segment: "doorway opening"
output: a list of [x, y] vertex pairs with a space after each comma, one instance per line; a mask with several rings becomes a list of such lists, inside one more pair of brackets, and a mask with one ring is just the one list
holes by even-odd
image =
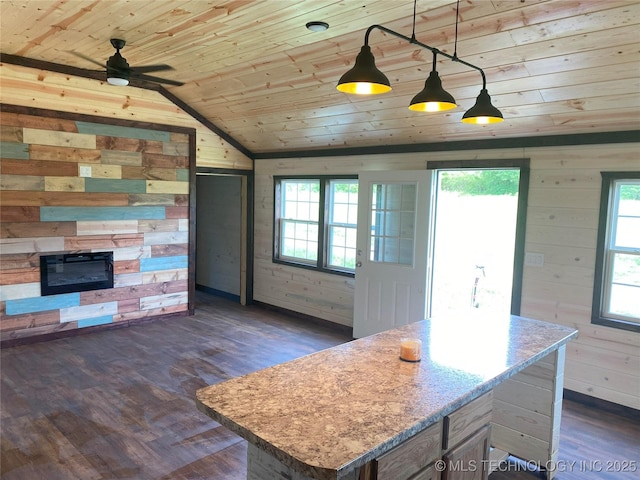
[[251, 176], [244, 171], [227, 171], [220, 169], [209, 169], [198, 167], [196, 181], [197, 206], [196, 211], [197, 222], [195, 254], [196, 258], [195, 287], [200, 290], [236, 301], [243, 305], [252, 303], [252, 270], [251, 263], [252, 251], [249, 233], [252, 229], [252, 213]]
[[470, 162], [468, 167], [446, 168], [446, 162], [437, 162], [443, 164], [437, 170], [435, 180], [435, 194], [432, 247], [431, 291], [428, 316], [463, 315], [484, 316], [488, 314], [519, 314], [524, 243], [524, 228], [526, 221], [526, 200], [528, 185], [528, 170], [518, 166], [484, 168]]

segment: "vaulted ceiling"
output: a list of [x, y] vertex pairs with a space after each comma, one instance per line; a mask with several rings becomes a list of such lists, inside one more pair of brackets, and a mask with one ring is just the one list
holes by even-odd
[[[342, 74], [351, 68], [370, 24], [379, 24], [410, 37], [412, 30], [414, 4], [411, 0], [241, 0], [215, 1], [195, 0], [4, 0], [0, 1], [1, 53], [88, 69], [98, 68], [72, 51], [104, 63], [113, 52], [109, 38], [122, 38], [128, 42], [122, 53], [132, 67], [167, 62], [176, 69], [155, 75], [185, 82], [182, 86], [164, 86], [167, 90], [254, 153], [354, 147], [638, 130], [640, 119], [640, 1], [593, 0], [460, 0], [457, 55], [484, 70], [493, 103], [502, 111], [505, 122], [477, 127], [459, 122], [464, 112], [473, 105], [482, 85], [480, 72], [438, 56], [438, 69], [444, 88], [454, 96], [459, 108], [443, 113], [429, 114], [410, 111], [407, 107], [412, 97], [422, 89], [431, 68], [432, 52], [375, 29], [369, 41], [378, 67], [391, 81], [393, 90], [385, 95], [351, 96], [337, 91], [335, 85]], [[416, 39], [451, 55], [454, 51], [456, 3], [449, 0], [417, 0]], [[304, 27], [309, 21], [325, 21], [331, 26], [326, 32], [311, 32]]]

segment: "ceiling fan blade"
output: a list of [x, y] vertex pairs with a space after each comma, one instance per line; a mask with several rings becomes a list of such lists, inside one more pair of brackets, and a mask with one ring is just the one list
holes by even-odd
[[134, 71], [131, 72], [131, 77], [139, 79], [153, 82], [157, 83], [161, 83], [178, 86], [184, 85], [184, 83], [176, 81], [157, 77], [144, 74], [139, 74]]
[[105, 64], [97, 61], [85, 55], [75, 51], [70, 51], [68, 52], [78, 57], [90, 62], [103, 68], [105, 68]]
[[145, 73], [161, 71], [174, 70], [172, 66], [164, 64], [157, 64], [159, 65], [137, 66], [132, 68], [133, 71], [140, 73]]

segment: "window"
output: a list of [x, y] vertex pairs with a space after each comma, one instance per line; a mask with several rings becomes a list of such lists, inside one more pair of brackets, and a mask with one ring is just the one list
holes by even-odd
[[322, 176], [318, 177], [275, 177], [274, 226], [274, 261], [309, 268], [343, 274], [353, 274], [356, 260], [356, 236], [358, 189], [358, 180], [353, 177], [335, 177]]
[[640, 256], [640, 172], [603, 172], [599, 230], [596, 257], [596, 269], [592, 316], [592, 323], [610, 326], [640, 332]]
[[309, 180], [284, 180], [281, 184], [281, 213], [280, 218], [281, 258], [288, 258], [311, 264], [317, 260], [318, 246], [318, 234], [319, 206], [320, 196], [319, 181]]
[[327, 227], [328, 231], [328, 240], [329, 253], [327, 267], [354, 270], [356, 260], [356, 238], [358, 191], [358, 180], [329, 180], [330, 196], [328, 204], [329, 218]]

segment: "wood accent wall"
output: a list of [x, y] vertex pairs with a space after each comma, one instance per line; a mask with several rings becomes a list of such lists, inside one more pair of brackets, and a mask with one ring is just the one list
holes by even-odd
[[[9, 122], [3, 132], [8, 138], [2, 149], [3, 201], [2, 234], [8, 244], [13, 244], [17, 239], [32, 238], [30, 245], [24, 244], [20, 253], [12, 253], [3, 245], [0, 261], [2, 266], [2, 339], [30, 336], [78, 327], [78, 319], [69, 317], [62, 321], [55, 310], [31, 312], [9, 317], [5, 315], [5, 301], [39, 296], [38, 259], [34, 252], [46, 251], [114, 249], [116, 257], [116, 289], [129, 289], [128, 299], [98, 301], [108, 290], [97, 291], [91, 300], [88, 293], [81, 294], [80, 305], [65, 307], [83, 310], [84, 318], [98, 318], [91, 309], [101, 309], [104, 322], [111, 315], [114, 321], [125, 321], [154, 313], [157, 307], [164, 313], [186, 309], [177, 293], [185, 291], [186, 273], [185, 258], [189, 232], [186, 227], [184, 213], [188, 207], [184, 168], [164, 164], [159, 156], [154, 167], [151, 158], [164, 152], [146, 151], [148, 165], [138, 164], [142, 148], [126, 138], [110, 146], [88, 143], [72, 122], [56, 127], [10, 125], [9, 116], [2, 112], [2, 120]], [[170, 124], [177, 127], [195, 130], [197, 166], [212, 168], [250, 170], [254, 167], [251, 160], [158, 93], [133, 87], [114, 87], [103, 82], [8, 64], [0, 64], [0, 103], [157, 124]], [[164, 209], [164, 218], [120, 218], [116, 227], [106, 219], [86, 219], [40, 222], [40, 208], [44, 206], [53, 218], [63, 211], [54, 209], [77, 207], [76, 213], [89, 207]], [[64, 144], [56, 154], [44, 138], [52, 136]], [[79, 177], [79, 165], [92, 166], [92, 179]], [[182, 193], [172, 193], [171, 182], [179, 182]], [[172, 305], [162, 300], [162, 295], [172, 295], [176, 303]], [[164, 265], [164, 274], [156, 273], [170, 257], [178, 263]], [[106, 302], [102, 308], [87, 306]], [[166, 289], [154, 295], [153, 288]], [[65, 141], [74, 138], [73, 147]], [[79, 325], [86, 326], [92, 321], [84, 321]], [[178, 282], [161, 288], [166, 282]], [[96, 238], [106, 239], [102, 244]]]
[[[189, 183], [192, 170], [190, 136], [196, 133], [191, 129], [180, 128], [181, 132], [157, 130], [112, 124], [114, 120], [84, 116], [79, 120], [70, 119], [71, 115], [48, 111], [53, 116], [41, 116], [7, 112], [5, 107], [0, 118], [1, 131], [0, 227], [0, 338], [5, 341], [185, 311], [189, 308]], [[64, 294], [41, 296], [39, 262], [42, 254], [114, 251], [114, 288]]]
[[521, 315], [570, 326], [580, 330], [579, 338], [569, 343], [566, 355], [565, 388], [595, 397], [635, 408], [640, 408], [640, 334], [591, 324], [590, 317], [595, 265], [595, 256], [600, 190], [600, 171], [640, 171], [639, 143], [561, 147], [545, 147], [472, 151], [278, 159], [255, 161], [255, 200], [254, 291], [255, 300], [310, 315], [344, 325], [352, 326], [354, 293], [354, 283], [352, 278], [328, 274], [272, 263], [273, 207], [273, 175], [352, 174], [368, 170], [425, 169], [427, 160], [452, 160], [529, 158], [531, 162], [531, 178], [528, 202], [525, 251], [545, 254], [544, 267], [524, 267]]

